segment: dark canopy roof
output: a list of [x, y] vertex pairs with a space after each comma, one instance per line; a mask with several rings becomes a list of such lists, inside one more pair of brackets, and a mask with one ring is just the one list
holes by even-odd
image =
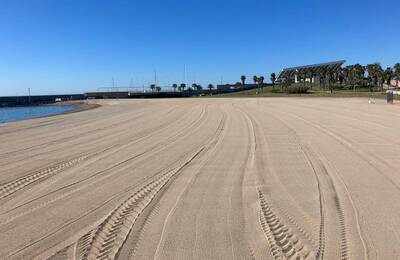
[[278, 79], [287, 78], [292, 78], [297, 71], [297, 73], [310, 72], [316, 74], [322, 70], [324, 69], [329, 70], [335, 70], [341, 67], [346, 61], [344, 60], [339, 60], [341, 61], [336, 61], [318, 64], [308, 65], [295, 67], [285, 68], [281, 71], [278, 77]]

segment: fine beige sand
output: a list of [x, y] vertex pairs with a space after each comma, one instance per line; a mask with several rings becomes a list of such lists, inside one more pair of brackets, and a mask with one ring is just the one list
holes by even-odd
[[388, 105], [382, 100], [370, 105], [367, 99], [317, 98], [194, 98], [190, 99], [90, 101], [101, 104], [99, 108], [81, 112], [0, 125], [0, 259], [286, 259], [400, 259], [400, 106]]

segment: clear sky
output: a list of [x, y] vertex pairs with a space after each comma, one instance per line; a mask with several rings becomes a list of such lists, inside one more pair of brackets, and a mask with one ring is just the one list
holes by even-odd
[[79, 93], [111, 85], [114, 76], [116, 86], [128, 86], [132, 83], [136, 86], [148, 85], [154, 81], [154, 70], [157, 74], [158, 84], [165, 85], [183, 82], [185, 65], [188, 83], [196, 82], [201, 84], [236, 83], [243, 73], [250, 78], [254, 75], [263, 75], [268, 79], [271, 72], [279, 72], [283, 67], [345, 59], [350, 63], [364, 63], [381, 62], [384, 67], [400, 61], [400, 0], [379, 1], [367, 0], [258, 0], [238, 1], [232, 0], [164, 1], [133, 0], [129, 1], [41, 0], [22, 1], [16, 0], [10, 1], [0, 0], [0, 96], [11, 95], [26, 95], [29, 87], [33, 94]]

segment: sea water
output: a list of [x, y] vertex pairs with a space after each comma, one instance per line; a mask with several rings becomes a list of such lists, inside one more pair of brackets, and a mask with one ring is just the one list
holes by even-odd
[[67, 112], [75, 109], [78, 107], [71, 105], [41, 105], [37, 106], [33, 106], [13, 107], [8, 107], [0, 108], [0, 123], [10, 122], [29, 119], [34, 118], [49, 116]]

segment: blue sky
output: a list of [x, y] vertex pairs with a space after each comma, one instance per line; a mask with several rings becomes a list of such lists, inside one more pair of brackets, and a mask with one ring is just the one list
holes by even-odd
[[154, 69], [160, 86], [183, 82], [183, 71], [186, 64], [188, 84], [194, 81], [203, 84], [214, 83], [239, 81], [240, 75], [264, 75], [267, 79], [272, 71], [278, 73], [282, 67], [345, 59], [350, 63], [368, 63], [380, 61], [384, 67], [400, 61], [400, 23], [399, 19], [400, 1], [343, 0], [311, 0], [237, 1], [233, 0], [167, 1], [88, 1], [58, 0], [0, 1], [0, 96], [11, 95], [26, 95], [28, 87], [35, 94], [76, 93], [95, 90], [99, 87], [111, 86], [113, 76], [117, 86], [130, 86], [131, 79], [135, 86], [149, 85], [154, 79]]

